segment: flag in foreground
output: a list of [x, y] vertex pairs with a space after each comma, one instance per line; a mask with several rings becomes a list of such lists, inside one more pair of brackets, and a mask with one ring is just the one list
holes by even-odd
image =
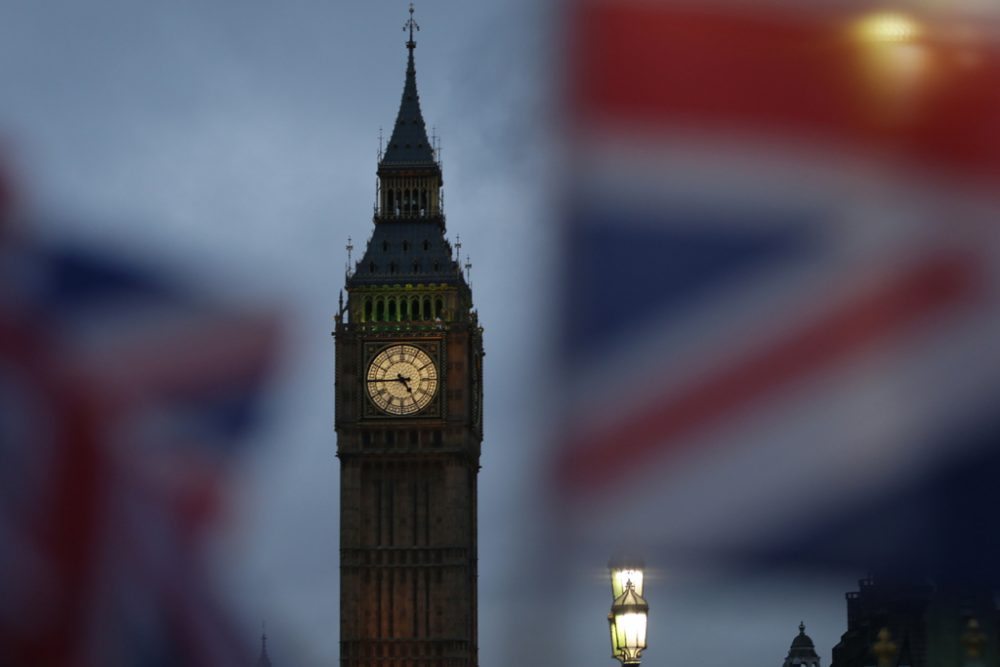
[[144, 266], [105, 255], [30, 242], [9, 226], [13, 216], [9, 207], [0, 218], [0, 461], [0, 499], [0, 664], [50, 666], [251, 665], [248, 643], [234, 635], [230, 617], [215, 596], [202, 556], [222, 496], [225, 472], [241, 452], [240, 438], [252, 423], [277, 343], [275, 321], [269, 313], [224, 307], [184, 287], [178, 275], [159, 275]]
[[1000, 87], [1000, 45], [996, 13], [915, 6], [883, 11], [855, 3], [620, 2], [581, 0], [568, 4], [564, 153], [566, 170], [559, 336], [561, 405], [552, 469], [559, 538], [598, 558], [629, 547], [664, 565], [714, 562], [740, 565], [868, 568], [998, 583], [1000, 538], [990, 526], [1000, 501], [1000, 410], [1000, 230]]

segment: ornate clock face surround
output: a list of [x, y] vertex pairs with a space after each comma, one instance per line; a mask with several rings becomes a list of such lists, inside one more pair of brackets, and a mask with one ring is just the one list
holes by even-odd
[[396, 416], [413, 416], [425, 410], [437, 396], [440, 381], [435, 350], [411, 343], [392, 343], [378, 348], [367, 363], [365, 376], [366, 392], [372, 405], [383, 415]]

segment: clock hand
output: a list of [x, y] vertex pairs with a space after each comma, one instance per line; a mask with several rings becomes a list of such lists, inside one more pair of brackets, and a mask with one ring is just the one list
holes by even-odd
[[370, 379], [365, 380], [367, 383], [371, 383], [390, 382], [395, 381], [399, 382], [404, 385], [408, 392], [412, 394], [412, 390], [409, 384], [410, 377], [405, 377], [398, 373], [397, 378], [393, 379], [380, 378]]

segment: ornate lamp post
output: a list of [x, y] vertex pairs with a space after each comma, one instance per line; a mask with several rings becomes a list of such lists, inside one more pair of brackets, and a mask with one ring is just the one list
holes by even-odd
[[608, 619], [610, 630], [612, 649], [612, 656], [625, 665], [639, 665], [642, 651], [646, 648], [646, 639], [648, 604], [642, 596], [643, 573], [641, 565], [613, 564], [611, 566], [612, 591], [614, 598]]

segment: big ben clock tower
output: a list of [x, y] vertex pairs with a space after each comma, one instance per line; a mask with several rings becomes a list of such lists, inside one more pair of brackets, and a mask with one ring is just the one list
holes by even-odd
[[336, 316], [336, 432], [341, 471], [340, 557], [341, 561], [341, 666], [472, 667], [477, 666], [477, 478], [482, 437], [482, 337], [470, 289], [445, 237], [441, 166], [428, 139], [417, 93], [411, 5], [405, 84], [396, 122], [377, 169], [378, 185], [374, 228], [361, 260], [353, 266], [346, 280], [347, 299]]

